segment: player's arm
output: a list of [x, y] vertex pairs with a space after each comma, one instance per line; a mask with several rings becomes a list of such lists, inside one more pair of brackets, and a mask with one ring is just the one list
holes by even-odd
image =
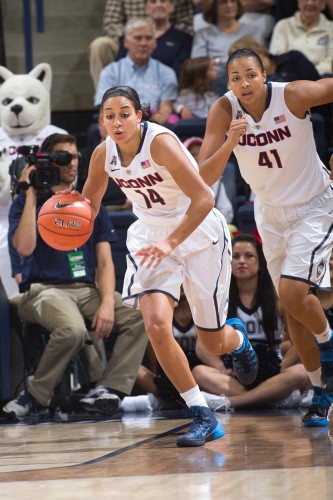
[[195, 169], [176, 139], [168, 134], [160, 134], [153, 140], [151, 148], [151, 153], [154, 160], [157, 164], [163, 165], [167, 168], [180, 189], [191, 201], [190, 205], [185, 215], [184, 219], [171, 234], [170, 240], [174, 249], [177, 246], [189, 236], [203, 220], [214, 206], [214, 198], [211, 191]]
[[316, 81], [300, 80], [288, 83], [285, 88], [284, 97], [285, 97], [285, 101], [290, 111], [296, 116], [300, 118], [303, 118], [307, 110], [312, 107], [330, 103], [333, 102], [333, 78], [323, 78]]
[[246, 121], [245, 117], [238, 120], [231, 120], [232, 114], [230, 101], [225, 97], [222, 97], [213, 103], [208, 114], [204, 139], [200, 149], [199, 160], [200, 173], [202, 177], [209, 186], [213, 185], [221, 176], [232, 152], [239, 140], [240, 136], [246, 132]]
[[161, 134], [154, 138], [151, 145], [151, 155], [156, 164], [162, 165], [167, 168], [181, 191], [190, 199], [190, 205], [183, 218], [166, 239], [158, 243], [149, 245], [136, 252], [136, 256], [141, 257], [141, 265], [146, 265], [147, 268], [156, 267], [164, 257], [171, 254], [173, 250], [187, 238], [199, 225], [214, 206], [214, 198], [211, 191], [193, 166], [191, 162], [176, 139], [167, 133]]
[[[12, 243], [15, 249], [21, 256], [26, 257], [31, 255], [36, 248], [37, 240], [36, 222], [37, 220], [36, 210], [37, 202], [37, 190], [31, 185], [30, 188], [25, 191], [25, 203], [19, 223], [13, 236]], [[23, 182], [30, 184], [30, 175], [33, 170], [35, 170], [35, 167], [26, 165], [23, 170], [20, 177], [19, 182]]]
[[105, 143], [103, 142], [95, 148], [91, 158], [87, 178], [83, 187], [82, 195], [90, 201], [94, 217], [98, 214], [101, 202], [107, 188], [109, 176], [108, 175], [104, 168], [105, 160]]
[[114, 303], [115, 281], [115, 273], [110, 244], [109, 242], [100, 242], [95, 245], [96, 261], [96, 279], [101, 299], [100, 304], [94, 316], [92, 323], [92, 327], [95, 328], [95, 333], [97, 338], [103, 338], [108, 336], [113, 328], [114, 320]]

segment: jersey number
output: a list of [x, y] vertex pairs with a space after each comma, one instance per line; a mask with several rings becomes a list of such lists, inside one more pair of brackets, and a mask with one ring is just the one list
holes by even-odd
[[147, 189], [147, 192], [149, 196], [143, 192], [139, 190], [135, 190], [136, 193], [138, 193], [144, 197], [145, 202], [148, 209], [151, 208], [153, 203], [159, 203], [163, 205], [165, 205], [165, 201], [164, 200], [155, 190], [151, 189]]
[[261, 152], [259, 155], [259, 160], [258, 162], [260, 166], [265, 166], [269, 168], [273, 168], [274, 166], [274, 161], [278, 168], [282, 168], [282, 165], [281, 160], [276, 149], [273, 149], [267, 152]]

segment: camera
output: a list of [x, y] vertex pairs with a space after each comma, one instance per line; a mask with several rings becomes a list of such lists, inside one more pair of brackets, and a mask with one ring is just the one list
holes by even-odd
[[46, 152], [40, 152], [38, 146], [20, 146], [17, 150], [19, 156], [13, 160], [9, 167], [9, 173], [11, 180], [11, 191], [12, 195], [20, 191], [19, 181], [22, 171], [26, 164], [36, 166], [36, 170], [32, 171], [29, 176], [30, 184], [39, 191], [40, 191], [60, 183], [60, 172], [57, 166], [67, 166], [72, 160], [72, 154], [66, 151]]

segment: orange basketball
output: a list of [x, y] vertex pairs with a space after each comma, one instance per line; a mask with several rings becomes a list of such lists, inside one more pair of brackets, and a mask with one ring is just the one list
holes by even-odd
[[39, 213], [37, 223], [38, 230], [40, 235], [46, 243], [54, 249], [66, 251], [73, 250], [83, 245], [89, 238], [92, 232], [94, 221], [90, 204], [77, 195], [69, 194], [55, 194], [43, 204]]

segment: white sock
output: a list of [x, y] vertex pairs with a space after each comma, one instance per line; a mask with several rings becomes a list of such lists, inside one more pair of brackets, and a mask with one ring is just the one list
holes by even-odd
[[321, 387], [321, 367], [318, 368], [318, 369], [312, 372], [308, 372], [307, 370], [307, 373], [311, 382], [313, 386], [320, 387]]
[[184, 400], [186, 404], [188, 407], [195, 406], [203, 406], [208, 407], [208, 405], [204, 397], [201, 393], [199, 388], [197, 384], [195, 387], [189, 390], [184, 393], [180, 393], [180, 395]]
[[330, 327], [328, 323], [327, 324], [326, 329], [320, 334], [319, 335], [315, 334], [316, 339], [318, 343], [324, 343], [329, 341], [332, 335], [332, 332]]

